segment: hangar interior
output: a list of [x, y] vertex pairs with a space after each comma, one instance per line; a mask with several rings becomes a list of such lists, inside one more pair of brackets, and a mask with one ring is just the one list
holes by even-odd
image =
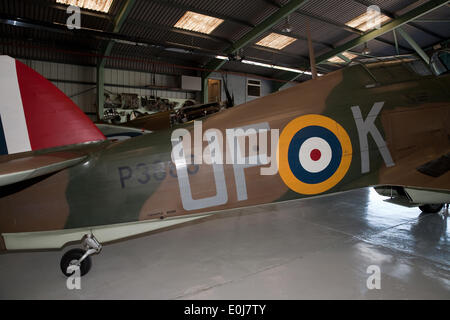
[[[199, 116], [187, 112], [191, 106], [200, 106], [201, 116], [245, 103], [354, 65], [362, 65], [374, 79], [393, 83], [401, 80], [402, 74], [371, 73], [365, 66], [373, 63], [401, 62], [413, 73], [431, 76], [430, 62], [435, 51], [448, 49], [450, 34], [450, 3], [442, 0], [250, 0], [96, 0], [0, 0], [0, 54], [15, 58], [32, 68], [59, 88], [94, 122], [122, 124], [146, 115], [168, 112], [171, 125], [192, 120]], [[366, 188], [321, 198], [230, 210], [215, 217], [105, 247], [96, 260], [96, 270], [83, 277], [83, 290], [68, 291], [65, 287], [65, 278], [56, 270], [60, 252], [9, 253], [0, 255], [0, 298], [63, 299], [133, 298], [172, 299], [299, 299], [307, 298], [358, 299], [450, 298], [450, 232], [447, 228], [448, 212], [445, 208], [433, 215], [420, 214], [418, 208], [407, 208], [388, 203], [372, 189]], [[369, 290], [366, 285], [368, 265], [382, 265], [382, 290]], [[71, 5], [79, 7], [80, 16]], [[378, 13], [374, 23], [373, 11]]]
[[[420, 64], [434, 48], [447, 48], [449, 34], [448, 21], [449, 7], [440, 2], [414, 1], [404, 0], [380, 1], [350, 0], [308, 1], [268, 0], [246, 1], [211, 1], [141, 0], [131, 1], [123, 0], [105, 1], [110, 7], [98, 10], [81, 9], [80, 29], [68, 29], [65, 24], [75, 22], [67, 11], [68, 5], [79, 1], [34, 0], [0, 1], [2, 43], [0, 47], [2, 53], [19, 59], [53, 82], [95, 121], [104, 118], [105, 95], [112, 100], [121, 93], [166, 99], [177, 104], [176, 108], [180, 108], [185, 100], [192, 99], [195, 103], [220, 102], [227, 100], [226, 88], [237, 105], [310, 79], [308, 29], [319, 75], [328, 73], [351, 64], [400, 59], [418, 60], [413, 66], [421, 72], [431, 72]], [[389, 25], [380, 31], [366, 26], [370, 18], [367, 9], [376, 5], [381, 15], [380, 22]], [[189, 24], [189, 16], [190, 12], [198, 15], [199, 26]], [[201, 23], [213, 25], [211, 30], [201, 30]]]

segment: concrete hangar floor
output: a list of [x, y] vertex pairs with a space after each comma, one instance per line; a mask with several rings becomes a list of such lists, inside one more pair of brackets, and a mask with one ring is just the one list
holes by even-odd
[[[4, 254], [0, 256], [0, 298], [5, 299], [423, 299], [450, 299], [450, 232], [447, 227], [448, 215], [444, 208], [439, 214], [420, 215], [419, 208], [406, 208], [387, 203], [372, 189], [362, 189], [327, 197], [287, 202], [237, 210], [198, 222], [133, 239], [104, 246], [100, 255], [94, 256], [92, 269], [81, 281], [81, 290], [67, 290], [65, 278], [59, 269], [60, 251]], [[379, 266], [381, 289], [367, 289], [367, 278], [374, 274], [367, 273], [369, 266]]]

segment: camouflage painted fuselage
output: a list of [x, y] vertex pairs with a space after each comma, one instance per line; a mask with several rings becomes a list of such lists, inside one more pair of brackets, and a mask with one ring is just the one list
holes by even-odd
[[[260, 175], [260, 165], [244, 169], [246, 197], [240, 197], [233, 165], [223, 164], [226, 189], [226, 203], [191, 210], [186, 210], [182, 200], [177, 171], [171, 157], [172, 148], [171, 135], [174, 129], [157, 132], [117, 143], [104, 143], [90, 156], [88, 161], [50, 176], [13, 193], [5, 194], [0, 200], [0, 233], [8, 233], [46, 231], [118, 224], [142, 220], [160, 219], [280, 201], [348, 190], [367, 186], [382, 185], [412, 186], [427, 189], [450, 190], [450, 171], [436, 178], [419, 172], [417, 167], [448, 153], [450, 149], [450, 76], [418, 76], [401, 64], [369, 66], [380, 85], [372, 86], [375, 80], [360, 66], [347, 68], [213, 115], [203, 120], [203, 132], [210, 128], [220, 129], [225, 137], [225, 129], [265, 123], [272, 129], [282, 130], [294, 119], [307, 114], [323, 115], [332, 119], [345, 129], [351, 141], [351, 153], [342, 152], [351, 162], [345, 174], [332, 188], [317, 194], [300, 194], [291, 190], [279, 175]], [[359, 106], [363, 119], [367, 121], [367, 117], [376, 102], [383, 102], [382, 109], [373, 122], [383, 137], [393, 162], [389, 167], [372, 135], [368, 135], [369, 172], [362, 172], [360, 138], [354, 114], [351, 107]], [[193, 199], [213, 198], [217, 193], [215, 179], [212, 166], [207, 164], [192, 165], [188, 167], [190, 185]], [[192, 132], [193, 126], [191, 122], [183, 127]]]

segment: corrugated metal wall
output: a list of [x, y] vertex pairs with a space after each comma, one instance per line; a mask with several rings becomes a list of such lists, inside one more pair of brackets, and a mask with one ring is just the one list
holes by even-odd
[[[96, 108], [96, 69], [93, 67], [29, 60], [20, 59], [20, 60], [51, 81], [62, 91], [74, 101], [81, 109], [95, 120]], [[113, 69], [105, 69], [105, 93], [133, 93], [144, 96], [156, 95], [163, 98], [174, 99], [196, 99], [195, 92], [172, 91], [159, 89], [152, 89], [144, 88], [144, 86], [151, 85], [176, 88], [179, 87], [178, 76], [164, 75]]]
[[19, 59], [23, 62], [46, 78], [50, 80], [62, 91], [69, 97], [87, 114], [96, 114], [96, 87], [95, 83], [96, 79], [95, 68], [65, 64], [45, 62], [41, 61], [27, 60]]
[[[78, 106], [94, 120], [96, 120], [96, 69], [93, 67], [65, 64], [41, 61], [20, 59], [26, 64], [54, 83], [57, 87], [73, 100]], [[199, 99], [200, 95], [193, 92], [164, 90], [160, 88], [151, 89], [143, 87], [150, 85], [172, 88], [180, 88], [179, 76], [159, 74], [113, 69], [105, 69], [105, 93], [132, 93], [144, 96], [148, 96], [152, 95], [169, 99]], [[247, 79], [252, 79], [254, 78], [230, 74], [225, 75], [230, 91], [234, 96], [236, 105], [242, 104], [255, 98], [247, 96]], [[261, 80], [261, 97], [271, 93], [272, 87], [271, 81]], [[223, 80], [221, 74], [215, 73], [210, 78]], [[222, 100], [226, 100], [224, 86], [222, 81]]]

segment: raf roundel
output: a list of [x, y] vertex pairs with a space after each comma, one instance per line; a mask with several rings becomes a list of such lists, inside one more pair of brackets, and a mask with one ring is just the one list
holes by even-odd
[[287, 186], [294, 191], [301, 194], [318, 194], [326, 191], [332, 188], [344, 177], [350, 166], [352, 155], [352, 148], [350, 139], [345, 129], [332, 119], [321, 115], [305, 115], [292, 120], [284, 129], [280, 136], [278, 149], [279, 167], [279, 172], [281, 177]]

